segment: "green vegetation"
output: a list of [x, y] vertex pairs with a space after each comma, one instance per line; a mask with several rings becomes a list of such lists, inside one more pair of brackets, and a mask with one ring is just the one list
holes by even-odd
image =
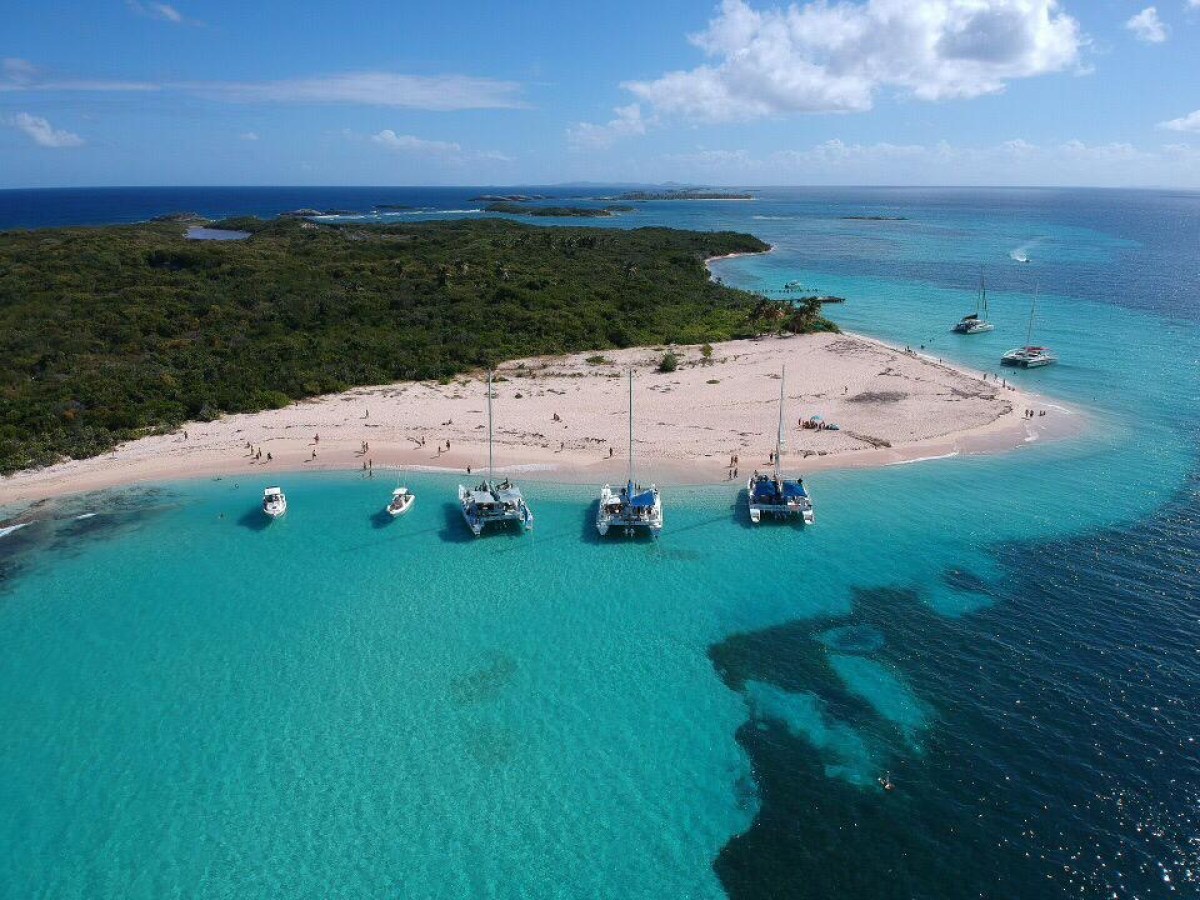
[[609, 362], [608, 358], [601, 354], [597, 354], [586, 357], [586, 362], [592, 365], [601, 365], [608, 364]]
[[663, 356], [658, 367], [658, 371], [662, 373], [671, 373], [677, 370], [679, 362], [678, 356], [674, 352], [668, 351]]
[[561, 217], [594, 218], [610, 217], [622, 211], [627, 211], [632, 208], [625, 206], [611, 206], [603, 208], [587, 207], [545, 206], [529, 206], [514, 202], [493, 202], [484, 207], [484, 211], [488, 212], [537, 217]]
[[652, 229], [540, 228], [502, 220], [381, 226], [321, 226], [295, 219], [235, 219], [215, 225], [253, 232], [240, 242], [186, 242], [178, 224], [0, 233], [0, 472], [104, 452], [118, 441], [229, 413], [282, 407], [293, 400], [348, 388], [405, 379], [445, 379], [511, 358], [617, 347], [711, 342], [804, 324], [814, 328], [833, 327], [818, 317], [800, 322], [798, 310], [711, 282], [703, 261], [711, 256], [768, 249], [749, 235]]

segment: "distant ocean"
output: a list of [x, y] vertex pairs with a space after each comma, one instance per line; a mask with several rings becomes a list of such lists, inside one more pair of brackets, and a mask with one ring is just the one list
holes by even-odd
[[[419, 475], [415, 511], [394, 523], [379, 514], [393, 484], [352, 474], [287, 476], [288, 517], [264, 529], [255, 479], [183, 482], [46, 503], [17, 531], [0, 520], [0, 897], [320, 896], [499, 897], [1187, 897], [1200, 891], [1200, 196], [1172, 191], [761, 188], [750, 202], [651, 201], [610, 220], [536, 220], [539, 225], [664, 226], [748, 231], [773, 244], [773, 253], [717, 263], [724, 282], [779, 297], [785, 283], [848, 299], [828, 312], [844, 327], [989, 372], [1025, 335], [1035, 289], [1039, 295], [1035, 339], [1058, 352], [1059, 365], [1005, 376], [1088, 415], [1085, 437], [1004, 454], [811, 476], [818, 524], [808, 529], [750, 527], [735, 488], [663, 486], [667, 528], [655, 544], [593, 538], [594, 490], [532, 481], [524, 489], [539, 519], [533, 534], [469, 539], [452, 502], [456, 479]], [[314, 208], [382, 222], [482, 215], [479, 194], [540, 193], [576, 203], [605, 203], [593, 189], [235, 188], [0, 191], [0, 229], [131, 222], [182, 210], [218, 217]], [[947, 331], [973, 304], [982, 268], [996, 331], [966, 338]]]

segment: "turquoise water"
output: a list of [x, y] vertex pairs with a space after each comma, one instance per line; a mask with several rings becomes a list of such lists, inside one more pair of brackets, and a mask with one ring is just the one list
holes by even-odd
[[[596, 540], [593, 489], [528, 482], [536, 531], [470, 539], [453, 504], [455, 480], [417, 476], [415, 509], [396, 521], [382, 515], [392, 482], [349, 475], [284, 477], [290, 512], [268, 527], [258, 510], [262, 484], [227, 479], [77, 498], [40, 507], [29, 526], [0, 538], [0, 897], [219, 896], [1143, 896], [1195, 892], [1200, 873], [1193, 823], [1199, 804], [1200, 642], [1200, 345], [1199, 198], [1118, 192], [777, 192], [754, 203], [645, 204], [629, 223], [741, 228], [773, 242], [774, 253], [719, 264], [725, 281], [768, 292], [793, 279], [849, 301], [829, 311], [845, 327], [993, 372], [1000, 353], [1022, 342], [1035, 279], [1040, 288], [1038, 337], [1061, 354], [1060, 366], [1005, 376], [1085, 412], [1092, 427], [1077, 440], [1029, 444], [1014, 453], [812, 476], [817, 526], [751, 528], [732, 489], [664, 486], [666, 529], [658, 542]], [[972, 306], [980, 264], [988, 274], [996, 332], [963, 339], [945, 330]], [[904, 222], [845, 220], [859, 214], [906, 215]]]

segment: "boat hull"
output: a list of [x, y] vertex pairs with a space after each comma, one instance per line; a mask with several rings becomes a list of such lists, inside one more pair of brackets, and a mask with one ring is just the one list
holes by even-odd
[[534, 519], [531, 509], [523, 503], [515, 508], [499, 510], [482, 510], [472, 499], [472, 493], [460, 484], [459, 489], [460, 509], [466, 524], [474, 536], [480, 536], [487, 526], [504, 525], [516, 522], [525, 532], [533, 529]]
[[642, 513], [634, 512], [621, 493], [614, 491], [611, 486], [606, 484], [601, 490], [596, 525], [599, 534], [604, 537], [612, 530], [625, 535], [648, 534], [653, 537], [660, 535], [663, 525], [663, 518], [661, 498], [653, 484], [649, 489], [654, 495], [653, 506], [641, 507]]
[[748, 512], [752, 524], [761, 524], [764, 518], [782, 520], [798, 520], [807, 525], [815, 523], [815, 516], [811, 499], [806, 491], [801, 499], [793, 498], [792, 502], [765, 502], [755, 499], [755, 479], [752, 475], [746, 482]]
[[389, 515], [394, 518], [404, 515], [410, 510], [415, 500], [415, 496], [409, 494], [406, 499], [400, 504], [390, 503], [386, 509]]

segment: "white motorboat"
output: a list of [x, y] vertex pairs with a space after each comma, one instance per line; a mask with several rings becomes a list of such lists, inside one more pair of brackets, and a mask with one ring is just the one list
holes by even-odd
[[993, 331], [994, 327], [987, 319], [988, 311], [986, 288], [983, 275], [981, 270], [979, 290], [976, 309], [974, 313], [965, 316], [951, 328], [952, 332], [969, 335]]
[[533, 528], [534, 518], [531, 510], [525, 501], [519, 487], [508, 478], [498, 483], [494, 480], [493, 453], [492, 375], [489, 371], [487, 384], [488, 432], [488, 478], [472, 489], [459, 484], [458, 499], [464, 520], [474, 535], [479, 536], [487, 525], [515, 522], [526, 531]]
[[273, 520], [282, 516], [287, 510], [287, 502], [285, 494], [280, 487], [269, 487], [264, 490], [262, 505], [263, 512]]
[[609, 483], [601, 487], [596, 524], [600, 536], [606, 536], [612, 528], [620, 529], [628, 537], [640, 532], [656, 536], [660, 533], [663, 525], [662, 503], [659, 491], [655, 485], [644, 486], [634, 481], [633, 450], [633, 374], [631, 369], [629, 375], [629, 442], [627, 482], [616, 490]]
[[1032, 333], [1038, 296], [1038, 291], [1035, 286], [1035, 294], [1033, 299], [1027, 332], [1027, 340], [1025, 346], [1009, 350], [1002, 357], [1000, 362], [1004, 365], [1026, 368], [1041, 367], [1055, 363], [1059, 360], [1048, 347], [1032, 345]]
[[386, 508], [389, 515], [396, 517], [407, 513], [415, 501], [415, 496], [407, 487], [399, 486], [393, 490], [391, 500]]
[[799, 518], [804, 524], [812, 524], [815, 520], [813, 503], [801, 477], [785, 478], [781, 473], [781, 456], [786, 447], [784, 436], [784, 408], [786, 367], [781, 372], [781, 383], [776, 446], [772, 473], [753, 472], [747, 479], [747, 494], [750, 519], [752, 523], [759, 524], [764, 516], [789, 519]]

